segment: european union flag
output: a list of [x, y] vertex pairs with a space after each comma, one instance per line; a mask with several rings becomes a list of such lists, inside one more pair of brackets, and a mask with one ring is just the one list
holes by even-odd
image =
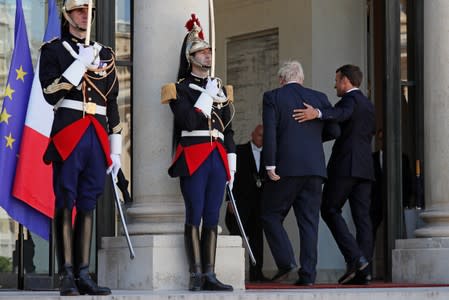
[[13, 219], [22, 224], [31, 231], [46, 239], [49, 239], [50, 223], [50, 219], [18, 199], [12, 196], [12, 187], [16, 169], [17, 159], [21, 141], [24, 124], [33, 78], [33, 68], [26, 29], [21, 0], [16, 0], [15, 30], [14, 35], [14, 46], [9, 73], [4, 94], [3, 104], [0, 115], [0, 206], [4, 208]]

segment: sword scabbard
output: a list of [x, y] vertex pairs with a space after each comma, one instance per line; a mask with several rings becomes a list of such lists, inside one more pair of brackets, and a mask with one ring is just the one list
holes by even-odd
[[122, 224], [126, 239], [130, 254], [130, 258], [133, 259], [135, 258], [135, 254], [130, 238], [128, 231], [126, 222], [123, 211], [121, 205], [115, 178], [113, 176], [111, 172], [112, 186], [113, 184], [115, 202], [118, 212], [119, 210], [120, 219]]
[[248, 241], [247, 236], [244, 229], [238, 210], [233, 194], [228, 184], [226, 186], [226, 190], [228, 194], [228, 197], [234, 211], [234, 215], [236, 219], [238, 226], [243, 242], [243, 244], [249, 255], [251, 262], [253, 266], [256, 265], [256, 261], [253, 253]]

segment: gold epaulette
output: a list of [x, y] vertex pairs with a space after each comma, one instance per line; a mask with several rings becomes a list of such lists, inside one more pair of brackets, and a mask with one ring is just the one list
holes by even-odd
[[39, 50], [45, 45], [53, 42], [60, 39], [59, 37], [56, 37], [52, 38], [52, 39], [45, 42], [41, 44], [41, 47], [40, 45]]
[[227, 97], [227, 98], [230, 102], [234, 102], [234, 97], [233, 86], [231, 85], [225, 85], [225, 89]]
[[169, 84], [165, 84], [161, 89], [161, 104], [166, 104], [170, 101], [176, 99], [177, 95], [176, 91], [176, 87], [175, 83], [167, 83]]

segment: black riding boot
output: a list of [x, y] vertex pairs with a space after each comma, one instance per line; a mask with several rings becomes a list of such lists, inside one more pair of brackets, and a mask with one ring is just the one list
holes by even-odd
[[215, 261], [217, 242], [217, 227], [210, 228], [202, 227], [201, 243], [201, 247], [202, 261], [204, 282], [203, 286], [203, 290], [226, 291], [232, 291], [234, 287], [222, 283], [217, 279], [214, 271], [215, 267]]
[[106, 287], [99, 287], [89, 274], [89, 263], [92, 234], [93, 220], [93, 211], [84, 212], [82, 211], [77, 211], [75, 222], [74, 239], [75, 276], [79, 292], [82, 295], [86, 294], [91, 295], [107, 295], [111, 294], [111, 290]]
[[72, 210], [67, 208], [56, 208], [55, 211], [54, 222], [55, 238], [60, 284], [60, 296], [72, 296], [79, 295], [78, 289], [75, 283], [72, 264], [73, 243], [72, 216]]
[[200, 291], [202, 288], [202, 277], [201, 258], [200, 247], [199, 232], [199, 228], [196, 226], [188, 224], [185, 224], [184, 238], [185, 246], [189, 267], [190, 276], [189, 283], [189, 291]]

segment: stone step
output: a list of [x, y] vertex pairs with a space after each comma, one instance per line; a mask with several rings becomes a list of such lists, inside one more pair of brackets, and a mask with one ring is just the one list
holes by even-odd
[[[445, 300], [449, 299], [449, 287], [421, 287], [417, 288], [371, 288], [307, 289], [257, 290], [243, 290], [231, 292], [199, 292], [177, 291], [142, 291], [114, 290], [111, 296], [90, 296], [70, 297], [70, 299], [97, 300], [225, 300], [293, 300], [366, 300], [380, 299], [397, 300], [423, 300], [427, 299], [438, 300]], [[0, 299], [17, 300], [30, 300], [34, 299], [45, 300], [50, 300], [69, 299], [66, 297], [60, 297], [58, 292], [14, 291], [0, 291]]]

